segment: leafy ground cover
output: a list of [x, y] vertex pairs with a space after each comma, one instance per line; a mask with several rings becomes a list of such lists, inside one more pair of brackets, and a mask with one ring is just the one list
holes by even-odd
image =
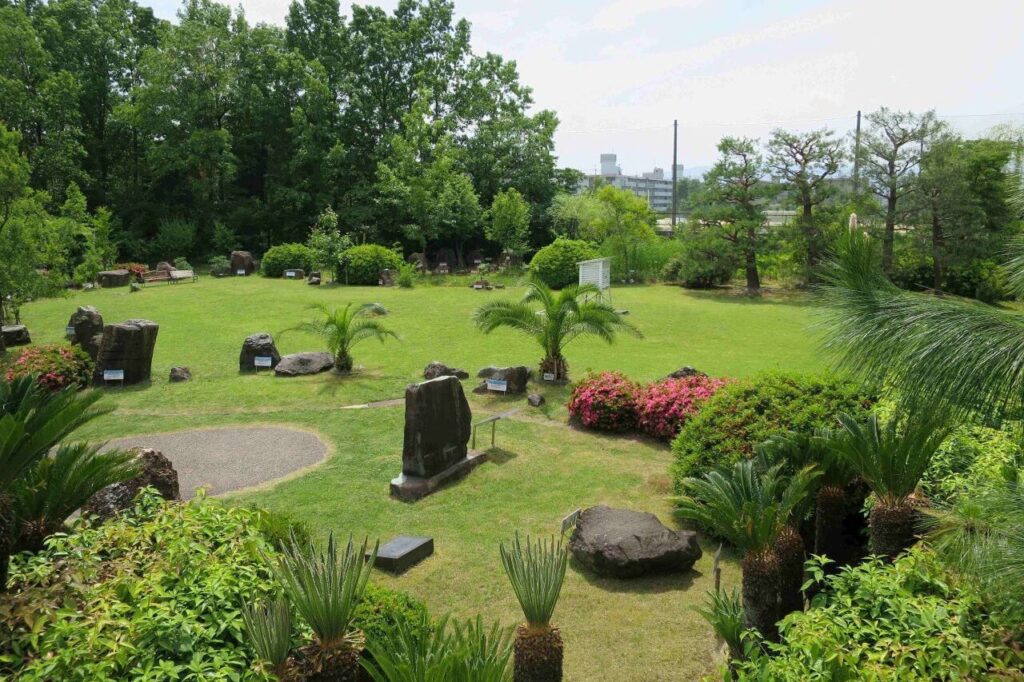
[[[299, 282], [254, 278], [204, 279], [195, 284], [155, 287], [130, 295], [126, 289], [88, 292], [32, 303], [22, 313], [37, 342], [57, 341], [75, 305], [94, 304], [109, 322], [141, 316], [161, 324], [151, 385], [107, 391], [117, 410], [83, 429], [83, 437], [106, 438], [207, 426], [285, 423], [317, 431], [333, 449], [324, 465], [275, 486], [234, 495], [228, 503], [263, 505], [306, 521], [320, 538], [330, 531], [385, 540], [399, 533], [434, 536], [436, 555], [400, 578], [379, 574], [374, 580], [422, 598], [435, 614], [476, 615], [512, 624], [522, 617], [501, 568], [497, 544], [514, 533], [549, 534], [557, 532], [560, 519], [575, 508], [601, 503], [653, 511], [670, 524], [670, 449], [651, 440], [578, 431], [566, 426], [567, 388], [541, 387], [549, 402], [541, 411], [527, 407], [524, 400], [470, 396], [475, 418], [519, 407], [517, 414], [499, 424], [493, 460], [459, 484], [411, 506], [388, 498], [388, 481], [400, 470], [402, 407], [343, 409], [351, 405], [398, 397], [433, 358], [473, 371], [488, 364], [536, 363], [540, 353], [528, 340], [503, 330], [484, 336], [473, 327], [471, 311], [485, 300], [520, 295], [521, 289], [474, 291], [466, 287], [420, 286], [410, 290], [349, 287], [309, 287]], [[693, 293], [661, 286], [614, 289], [613, 301], [644, 334], [643, 340], [624, 336], [611, 348], [596, 340], [580, 340], [566, 349], [572, 376], [580, 378], [588, 371], [619, 370], [640, 381], [654, 380], [685, 364], [717, 376], [747, 377], [768, 369], [806, 371], [822, 369], [809, 330], [812, 309], [804, 298], [779, 295], [753, 299], [727, 294]], [[709, 627], [694, 610], [710, 586], [713, 546], [706, 546], [704, 557], [688, 575], [621, 582], [598, 579], [570, 567], [554, 620], [566, 641], [566, 679], [687, 680], [713, 670], [713, 642]], [[376, 302], [389, 308], [388, 325], [401, 335], [401, 343], [366, 343], [354, 349], [356, 372], [346, 379], [327, 374], [301, 380], [237, 374], [238, 353], [244, 336], [261, 330], [274, 333], [282, 353], [321, 349], [318, 339], [296, 332], [278, 333], [311, 317], [310, 303], [342, 304]], [[174, 365], [189, 365], [196, 379], [186, 384], [167, 384], [167, 372]], [[735, 584], [739, 572], [731, 560], [724, 563], [724, 584]]]

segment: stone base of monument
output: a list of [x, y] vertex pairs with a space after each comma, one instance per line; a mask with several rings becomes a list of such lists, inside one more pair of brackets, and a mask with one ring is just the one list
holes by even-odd
[[405, 474], [401, 474], [392, 480], [390, 486], [391, 495], [403, 501], [413, 502], [429, 495], [445, 485], [466, 476], [474, 468], [487, 460], [487, 453], [471, 451], [464, 459], [460, 460], [439, 473], [427, 478]]
[[[409, 536], [398, 536], [379, 548], [374, 566], [379, 569], [394, 573], [401, 573], [433, 554], [434, 546], [433, 539], [429, 537]], [[367, 561], [371, 555], [367, 553]]]

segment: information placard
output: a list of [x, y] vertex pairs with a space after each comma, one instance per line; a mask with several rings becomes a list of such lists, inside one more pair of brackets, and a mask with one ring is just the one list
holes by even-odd
[[244, 269], [237, 269], [236, 271], [236, 275], [239, 276], [245, 276], [246, 274], [246, 270]]
[[296, 272], [293, 270], [289, 270], [285, 272], [285, 277], [294, 279], [296, 276]]
[[272, 367], [273, 362], [273, 358], [270, 356], [256, 356], [254, 359], [254, 363], [255, 367], [260, 368], [268, 368]]
[[556, 378], [554, 373], [544, 373], [543, 376], [543, 380], [546, 381], [555, 381], [555, 377]]
[[491, 391], [506, 392], [508, 387], [508, 382], [504, 380], [491, 379], [487, 379], [486, 382], [487, 389]]
[[70, 336], [75, 336], [76, 334], [76, 328], [73, 326], [67, 326], [66, 329], [66, 334]]
[[103, 377], [104, 381], [124, 381], [124, 369], [117, 369], [113, 370], [103, 370]]

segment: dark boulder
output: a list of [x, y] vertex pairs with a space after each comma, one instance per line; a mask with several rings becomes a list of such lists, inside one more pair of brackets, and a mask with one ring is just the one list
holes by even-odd
[[134, 498], [143, 487], [152, 486], [165, 500], [180, 500], [178, 476], [170, 460], [157, 450], [146, 448], [134, 448], [141, 466], [141, 471], [139, 475], [127, 481], [109, 486], [96, 493], [82, 508], [82, 513], [93, 515], [104, 521], [133, 506]]
[[282, 357], [279, 363], [275, 366], [274, 371], [277, 376], [300, 376], [316, 374], [332, 369], [334, 365], [334, 357], [328, 352], [302, 352]]
[[462, 369], [450, 367], [443, 363], [438, 361], [432, 361], [424, 368], [423, 376], [425, 380], [429, 380], [444, 376], [454, 376], [461, 380], [469, 378], [469, 373]]
[[109, 288], [126, 286], [130, 283], [131, 277], [130, 271], [126, 269], [117, 269], [98, 273], [97, 279], [101, 287], [105, 288]]
[[170, 369], [169, 377], [169, 381], [173, 383], [177, 383], [190, 381], [192, 378], [191, 370], [187, 367], [174, 367]]
[[23, 325], [4, 325], [0, 331], [2, 335], [4, 345], [8, 347], [26, 345], [31, 344], [31, 338], [28, 329]]
[[70, 318], [67, 326], [68, 338], [72, 344], [78, 344], [94, 360], [96, 359], [104, 325], [103, 317], [94, 306], [80, 306]]
[[379, 272], [378, 285], [383, 286], [390, 287], [395, 285], [398, 273], [394, 270], [385, 268]]
[[244, 275], [252, 275], [256, 270], [256, 262], [250, 252], [246, 251], [233, 251], [230, 256], [230, 273], [237, 274], [244, 271]]
[[166, 261], [162, 261], [157, 264], [155, 271], [170, 272], [176, 269], [174, 265]]
[[257, 333], [245, 338], [239, 357], [239, 372], [256, 372], [255, 357], [271, 357], [271, 368], [258, 368], [265, 369], [275, 368], [281, 360], [281, 356], [276, 348], [273, 337], [268, 333]]
[[533, 407], [539, 407], [543, 405], [546, 401], [545, 397], [539, 394], [534, 393], [529, 395], [527, 399], [529, 405]]
[[501, 367], [491, 366], [480, 369], [477, 375], [479, 378], [503, 381], [507, 382], [507, 388], [506, 393], [510, 395], [516, 395], [525, 393], [531, 373], [530, 368], [523, 366]]
[[690, 366], [684, 366], [668, 375], [665, 379], [671, 379], [686, 378], [696, 376], [707, 376], [706, 374]]
[[447, 376], [408, 386], [405, 401], [405, 423], [402, 472], [406, 475], [427, 478], [439, 473], [466, 457], [471, 430], [472, 414], [458, 378]]
[[674, 531], [666, 527], [651, 513], [612, 508], [602, 505], [583, 510], [567, 546], [578, 562], [598, 575], [617, 578], [630, 578], [652, 573], [683, 572], [689, 570], [702, 555], [695, 531]]
[[319, 286], [321, 283], [321, 278], [319, 277], [311, 277], [307, 279], [307, 284], [311, 286]]
[[124, 370], [123, 385], [131, 385], [150, 380], [152, 360], [159, 329], [159, 325], [152, 321], [141, 319], [133, 319], [119, 323], [105, 325], [99, 345], [96, 360], [94, 383], [98, 385], [104, 385], [104, 370]]

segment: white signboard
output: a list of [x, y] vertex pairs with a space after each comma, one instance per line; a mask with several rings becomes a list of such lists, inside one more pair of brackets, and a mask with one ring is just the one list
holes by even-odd
[[116, 370], [103, 370], [103, 377], [104, 381], [124, 381], [124, 369], [120, 369]]
[[491, 391], [506, 392], [508, 387], [508, 382], [503, 380], [491, 379], [487, 379], [486, 382], [487, 389]]
[[555, 379], [555, 374], [553, 373], [544, 373], [543, 376], [543, 380], [546, 381], [554, 381]]
[[295, 278], [296, 276], [296, 272], [292, 270], [289, 270], [285, 272], [286, 279], [287, 278]]
[[256, 356], [254, 359], [254, 364], [256, 368], [265, 367], [267, 368], [272, 367], [273, 359], [271, 356]]
[[240, 276], [244, 276], [246, 275], [246, 271], [243, 267], [243, 269], [237, 269], [236, 271], [236, 275]]
[[66, 334], [72, 336], [76, 335], [76, 328], [73, 326], [67, 326], [66, 329]]
[[565, 534], [567, 531], [575, 526], [579, 519], [581, 514], [582, 509], [577, 509], [562, 519], [561, 526], [561, 534]]

